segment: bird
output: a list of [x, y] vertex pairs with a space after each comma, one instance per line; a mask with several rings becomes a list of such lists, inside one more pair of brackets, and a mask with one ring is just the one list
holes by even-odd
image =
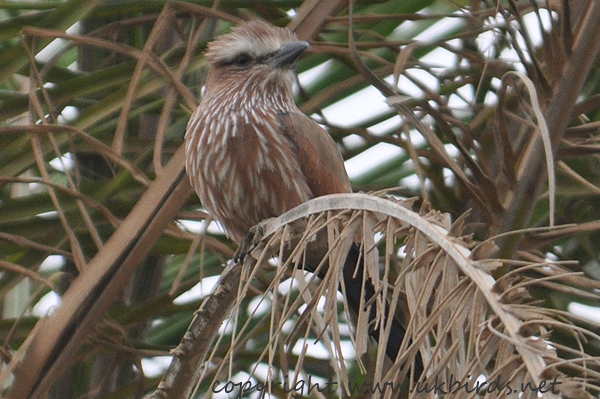
[[[261, 20], [251, 20], [238, 25], [208, 44], [205, 56], [210, 66], [201, 102], [190, 118], [185, 133], [186, 167], [191, 183], [208, 213], [221, 224], [227, 233], [238, 245], [244, 242], [252, 228], [267, 219], [279, 216], [291, 209], [316, 197], [339, 193], [351, 193], [352, 189], [342, 156], [332, 137], [318, 124], [299, 109], [294, 100], [293, 90], [297, 79], [294, 63], [310, 46], [308, 42], [300, 40], [288, 29], [275, 26]], [[356, 314], [375, 294], [374, 285], [369, 279], [363, 282], [362, 263], [359, 245], [355, 243], [348, 254], [342, 275], [348, 307]], [[386, 348], [387, 357], [395, 361], [406, 332], [400, 322], [394, 317]], [[378, 341], [379, 331], [375, 325], [376, 310], [374, 304], [369, 311], [369, 334]], [[418, 354], [414, 363], [414, 375], [420, 375], [423, 369], [421, 358]], [[305, 270], [315, 272], [316, 264], [305, 265]], [[325, 271], [319, 269], [316, 274], [323, 279]]]

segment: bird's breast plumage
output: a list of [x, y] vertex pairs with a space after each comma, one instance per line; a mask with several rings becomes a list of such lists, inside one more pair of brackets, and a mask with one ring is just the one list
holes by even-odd
[[293, 143], [283, 133], [279, 116], [288, 111], [272, 106], [259, 106], [260, 100], [251, 105], [232, 101], [225, 106], [223, 101], [205, 98], [189, 121], [186, 136], [187, 168], [192, 183], [206, 209], [219, 221], [236, 242], [242, 240], [250, 228], [264, 219], [277, 216], [313, 197], [296, 159]]

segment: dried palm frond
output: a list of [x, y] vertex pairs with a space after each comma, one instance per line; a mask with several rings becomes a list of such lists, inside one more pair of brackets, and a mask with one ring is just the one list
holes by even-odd
[[[497, 282], [490, 273], [505, 263], [492, 257], [496, 249], [492, 242], [477, 243], [463, 233], [464, 217], [451, 223], [445, 215], [423, 206], [419, 213], [410, 210], [414, 201], [364, 194], [322, 196], [262, 225], [264, 235], [238, 272], [241, 276], [234, 309], [223, 330], [234, 329], [233, 342], [217, 342], [201, 369], [202, 379], [212, 379], [210, 386], [218, 386], [218, 381], [234, 381], [249, 388], [264, 385], [279, 396], [306, 394], [306, 382], [315, 368], [327, 365], [338, 384], [338, 395], [354, 397], [359, 390], [379, 385], [372, 397], [430, 397], [447, 392], [450, 397], [476, 397], [487, 392], [486, 399], [521, 393], [523, 398], [550, 397], [590, 397], [600, 386], [600, 359], [586, 354], [582, 348], [584, 341], [600, 339], [597, 327], [586, 329], [576, 325], [574, 317], [531, 301], [528, 290], [537, 287], [567, 290], [574, 280], [586, 278], [569, 272], [558, 264], [521, 262]], [[374, 281], [381, 335], [379, 348], [384, 348], [390, 326], [385, 324], [386, 301], [407, 323], [407, 338], [394, 365], [385, 358], [385, 351], [369, 349], [366, 314], [357, 315], [354, 332], [348, 332], [344, 315], [349, 313], [337, 291], [346, 253], [353, 242], [360, 242], [366, 274]], [[330, 248], [325, 258], [330, 268], [322, 281], [300, 272], [303, 261], [315, 247], [315, 237], [321, 237], [326, 230]], [[343, 343], [352, 340], [361, 372], [366, 374], [371, 385], [357, 384], [352, 369], [351, 355]], [[402, 385], [418, 350], [423, 358], [425, 372], [418, 381], [410, 379], [409, 386]], [[212, 339], [201, 328], [186, 338], [202, 342], [206, 353]], [[254, 367], [239, 368], [245, 362], [240, 349], [254, 353]], [[551, 339], [557, 333], [571, 336], [573, 345], [557, 344]], [[256, 334], [269, 334], [268, 347], [254, 347]], [[260, 301], [244, 302], [248, 290], [261, 290]], [[226, 317], [222, 308], [207, 315], [216, 333], [215, 316]], [[179, 346], [175, 356], [185, 358], [192, 347]], [[286, 259], [275, 264], [270, 260], [277, 254]], [[240, 370], [250, 370], [239, 383]], [[289, 390], [280, 391], [283, 379]], [[233, 299], [236, 291], [228, 281]], [[541, 277], [530, 277], [536, 269]], [[599, 298], [591, 290], [585, 294]], [[255, 282], [264, 276], [262, 285]]]

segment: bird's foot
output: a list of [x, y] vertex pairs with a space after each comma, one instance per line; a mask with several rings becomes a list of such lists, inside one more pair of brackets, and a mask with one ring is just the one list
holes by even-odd
[[266, 219], [251, 228], [250, 229], [246, 237], [240, 244], [238, 248], [234, 254], [233, 260], [237, 263], [243, 263], [245, 256], [251, 253], [257, 246], [263, 237], [264, 235], [264, 225], [271, 219]]

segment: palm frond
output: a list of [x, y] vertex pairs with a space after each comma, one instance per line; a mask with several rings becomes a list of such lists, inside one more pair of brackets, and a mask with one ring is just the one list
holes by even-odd
[[[304, 380], [319, 359], [317, 346], [328, 353], [327, 361], [342, 390], [352, 397], [358, 388], [349, 378], [348, 360], [355, 357], [343, 349], [343, 341], [352, 341], [360, 369], [367, 373], [369, 381], [387, 389], [372, 397], [390, 397], [393, 388], [398, 390], [418, 350], [424, 358], [425, 375], [410, 384], [405, 397], [422, 398], [426, 388], [435, 386], [458, 397], [477, 397], [479, 393], [495, 398], [518, 393], [527, 398], [536, 398], [539, 391], [550, 397], [583, 397], [599, 390], [600, 359], [586, 354], [581, 348], [582, 342], [599, 339], [598, 334], [574, 325], [577, 318], [565, 312], [540, 307], [529, 294], [529, 290], [550, 285], [557, 291], [570, 291], [570, 285], [589, 288], [575, 294], [597, 298], [598, 282], [568, 271], [561, 264], [547, 261], [518, 263], [512, 272], [496, 281], [491, 273], [511, 261], [496, 259], [491, 255], [498, 250], [490, 240], [479, 244], [463, 234], [464, 217], [451, 224], [448, 217], [425, 206], [418, 213], [411, 210], [413, 202], [366, 194], [329, 195], [311, 201], [263, 224], [264, 235], [244, 265], [231, 265], [214, 298], [228, 293], [232, 305], [237, 279], [239, 288], [233, 313], [229, 314], [223, 331], [210, 353], [206, 345], [209, 330], [216, 336], [215, 312], [201, 311], [186, 338], [175, 351], [176, 357], [160, 393], [171, 397], [178, 384], [170, 385], [181, 371], [181, 363], [187, 364], [186, 369], [201, 369], [199, 387], [202, 392], [224, 379], [249, 387], [277, 383], [285, 375], [293, 386]], [[358, 315], [354, 332], [348, 330], [349, 311], [340, 300], [337, 289], [347, 250], [355, 240], [361, 241], [366, 267], [365, 278], [375, 278], [377, 319], [382, 325], [379, 348], [384, 348], [390, 326], [384, 324], [387, 300], [395, 310], [399, 302], [403, 318], [409, 320], [407, 337], [401, 354], [392, 366], [385, 357], [385, 350], [369, 350], [366, 311]], [[323, 264], [330, 265], [327, 274], [321, 282], [301, 272], [304, 259], [315, 249], [315, 239], [327, 232], [329, 250]], [[250, 370], [237, 352], [242, 348], [255, 352], [256, 362]], [[258, 334], [268, 334], [268, 345], [262, 349], [253, 343]], [[286, 263], [272, 264], [272, 256], [289, 253]], [[555, 335], [572, 336], [569, 345], [552, 341]], [[369, 367], [360, 361], [366, 353], [378, 360]], [[255, 282], [256, 276], [266, 274], [272, 275], [267, 284]], [[248, 291], [261, 292], [253, 301], [247, 301]], [[196, 340], [204, 348], [205, 358], [199, 358]], [[241, 371], [248, 372], [246, 379], [235, 379]], [[184, 381], [189, 382], [189, 373], [183, 373]], [[260, 365], [270, 370], [266, 375]]]

